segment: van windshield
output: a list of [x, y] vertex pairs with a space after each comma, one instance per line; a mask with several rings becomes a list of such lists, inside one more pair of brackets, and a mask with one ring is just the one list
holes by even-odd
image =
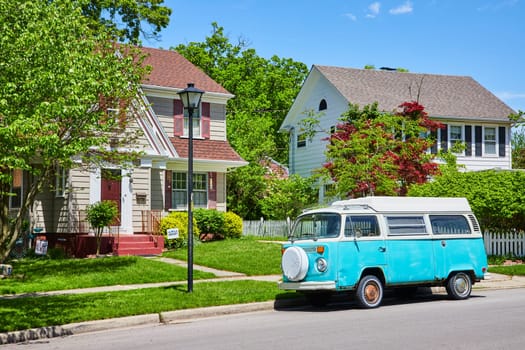
[[296, 222], [292, 234], [292, 239], [306, 239], [329, 238], [338, 237], [341, 230], [341, 216], [336, 213], [317, 213], [313, 214], [307, 214], [299, 217]]

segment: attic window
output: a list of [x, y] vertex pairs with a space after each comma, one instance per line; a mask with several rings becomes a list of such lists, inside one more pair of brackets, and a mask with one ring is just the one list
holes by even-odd
[[326, 110], [327, 108], [327, 103], [325, 99], [322, 99], [319, 104], [319, 111]]

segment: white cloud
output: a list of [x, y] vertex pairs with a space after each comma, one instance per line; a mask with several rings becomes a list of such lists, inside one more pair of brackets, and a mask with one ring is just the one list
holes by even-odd
[[365, 16], [368, 18], [374, 18], [379, 14], [381, 5], [380, 2], [374, 2], [368, 6], [369, 13]]
[[413, 12], [413, 4], [410, 2], [412, 1], [406, 1], [405, 3], [389, 10], [389, 13], [393, 15], [397, 15], [410, 13]]
[[357, 19], [357, 18], [354, 14], [350, 13], [346, 13], [343, 15], [353, 21], [356, 21]]

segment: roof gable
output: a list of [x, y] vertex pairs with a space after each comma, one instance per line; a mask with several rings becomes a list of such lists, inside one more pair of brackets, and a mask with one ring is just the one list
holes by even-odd
[[514, 111], [494, 95], [470, 77], [442, 75], [409, 73], [392, 71], [357, 69], [314, 65], [312, 69], [316, 70], [332, 84], [348, 102], [362, 106], [377, 102], [381, 111], [393, 111], [403, 102], [416, 100], [425, 107], [428, 114], [433, 117], [488, 120], [495, 121], [509, 121], [508, 116]]
[[217, 93], [231, 95], [226, 89], [216, 82], [200, 69], [189, 61], [176, 51], [142, 47], [141, 51], [147, 55], [145, 59], [145, 64], [150, 65], [152, 69], [151, 73], [143, 81], [144, 84], [162, 87], [180, 89], [185, 89], [188, 83], [194, 83], [196, 87], [209, 93]]

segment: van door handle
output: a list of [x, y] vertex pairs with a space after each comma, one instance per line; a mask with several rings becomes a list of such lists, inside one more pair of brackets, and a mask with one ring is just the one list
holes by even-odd
[[380, 247], [377, 249], [381, 252], [385, 252], [386, 251], [386, 247]]
[[446, 242], [447, 241], [443, 240], [441, 242], [442, 247], [445, 247], [446, 246]]

